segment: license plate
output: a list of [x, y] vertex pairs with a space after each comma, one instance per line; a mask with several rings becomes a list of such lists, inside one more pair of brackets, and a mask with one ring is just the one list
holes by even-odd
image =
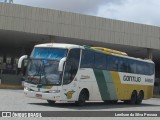
[[36, 94], [36, 98], [37, 97], [41, 98], [43, 96], [40, 94]]

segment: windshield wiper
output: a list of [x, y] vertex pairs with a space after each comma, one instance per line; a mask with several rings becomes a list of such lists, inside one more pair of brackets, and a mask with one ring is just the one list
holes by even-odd
[[[29, 75], [28, 73], [29, 78], [27, 79], [30, 79], [30, 82], [33, 82], [33, 79], [34, 81], [36, 76], [40, 76], [41, 79], [41, 74], [40, 73], [41, 69], [41, 65], [38, 66], [36, 66], [36, 71], [35, 69], [36, 73], [32, 75]], [[41, 81], [37, 79], [38, 82], [36, 83], [39, 83]]]
[[44, 75], [44, 79], [45, 81], [47, 85], [48, 83], [47, 78], [46, 78], [45, 65], [42, 59], [41, 71], [40, 74], [40, 83], [42, 83], [42, 75]]

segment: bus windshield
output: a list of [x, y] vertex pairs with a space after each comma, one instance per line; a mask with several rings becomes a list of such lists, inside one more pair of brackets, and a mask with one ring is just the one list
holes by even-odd
[[48, 85], [55, 84], [60, 84], [61, 82], [61, 78], [60, 80], [61, 73], [59, 73], [58, 68], [60, 60], [64, 57], [66, 57], [68, 49], [55, 48], [51, 48], [35, 47], [31, 55], [29, 62], [28, 60], [27, 75], [26, 73], [27, 77], [26, 82], [32, 83], [35, 84], [44, 84]]
[[39, 47], [35, 47], [31, 55], [31, 58], [37, 58], [52, 59], [60, 59], [66, 56], [67, 52], [67, 49], [57, 48], [47, 48]]
[[32, 83], [35, 84], [41, 84], [45, 85], [44, 84], [48, 85], [53, 84], [60, 84], [61, 82], [60, 77], [60, 73], [58, 72], [59, 60], [50, 60], [44, 59], [46, 60], [42, 59], [30, 59], [28, 63], [27, 73], [27, 77], [26, 82]]

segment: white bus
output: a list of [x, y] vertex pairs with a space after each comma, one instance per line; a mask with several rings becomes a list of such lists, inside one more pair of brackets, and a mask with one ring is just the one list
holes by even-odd
[[[116, 102], [119, 100], [123, 101], [126, 103], [137, 104], [141, 104], [142, 100], [151, 98], [153, 94], [154, 80], [154, 63], [150, 60], [145, 60], [137, 58], [130, 57], [125, 53], [117, 51], [104, 48], [96, 47], [92, 47], [69, 44], [53, 43], [44, 44], [36, 45], [33, 50], [28, 60], [28, 64], [26, 72], [26, 76], [24, 84], [24, 92], [27, 97], [29, 97], [47, 100], [49, 104], [54, 104], [55, 102], [64, 103], [73, 102], [79, 105], [84, 105], [86, 101], [93, 101]], [[28, 56], [22, 56], [19, 60], [18, 67], [21, 68], [22, 62]]]

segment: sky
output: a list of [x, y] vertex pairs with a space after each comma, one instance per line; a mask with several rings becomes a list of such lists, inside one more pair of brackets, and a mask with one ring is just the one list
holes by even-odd
[[[21, 4], [31, 6], [47, 8], [71, 12], [84, 14], [113, 19], [127, 21], [138, 23], [146, 24], [151, 25], [160, 26], [160, 0], [14, 0], [12, 1], [16, 4]], [[0, 0], [0, 1], [4, 1], [2, 0]]]

